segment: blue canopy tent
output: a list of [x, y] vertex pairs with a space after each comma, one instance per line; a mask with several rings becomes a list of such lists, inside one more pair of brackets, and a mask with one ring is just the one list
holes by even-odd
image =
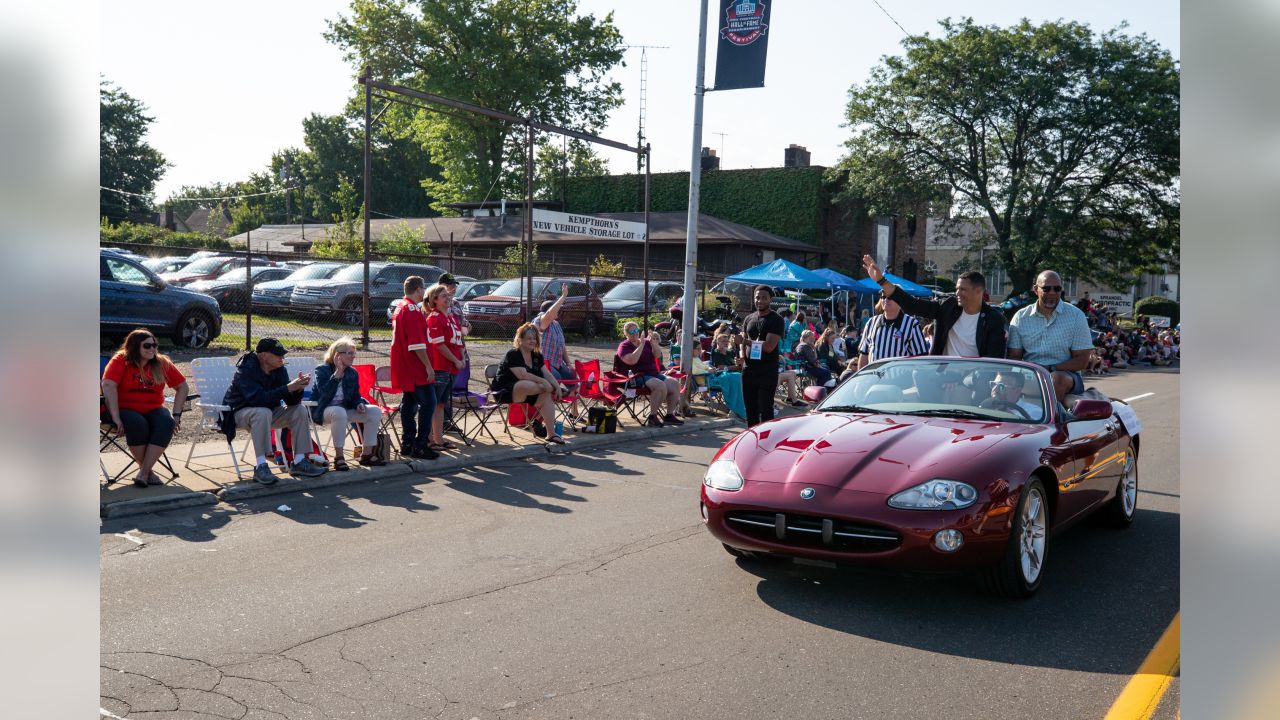
[[[890, 273], [884, 273], [885, 278], [889, 280], [909, 294], [916, 297], [927, 298], [932, 297], [932, 291], [918, 284]], [[869, 279], [866, 282], [873, 284]]]
[[751, 284], [760, 284], [789, 289], [832, 289], [833, 283], [825, 277], [784, 259], [776, 260], [753, 267], [726, 278], [726, 282], [735, 282]]
[[868, 283], [864, 284], [864, 281], [856, 280], [828, 268], [823, 268], [813, 271], [814, 274], [822, 276], [831, 282], [831, 286], [833, 290], [849, 292], [866, 293], [878, 292], [878, 287], [874, 287], [874, 283]]

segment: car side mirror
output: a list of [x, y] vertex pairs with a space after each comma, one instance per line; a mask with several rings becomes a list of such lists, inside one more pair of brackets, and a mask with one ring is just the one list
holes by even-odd
[[1113, 416], [1113, 409], [1110, 402], [1099, 400], [1081, 399], [1076, 402], [1071, 411], [1074, 421], [1095, 420], [1104, 420]]

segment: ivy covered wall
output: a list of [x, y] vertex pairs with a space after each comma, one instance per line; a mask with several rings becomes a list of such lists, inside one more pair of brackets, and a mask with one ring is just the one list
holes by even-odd
[[[830, 202], [830, 195], [823, 182], [825, 167], [724, 170], [704, 172], [701, 180], [700, 209], [702, 213], [788, 238], [819, 245], [821, 240], [823, 210]], [[567, 190], [567, 212], [587, 213], [639, 212], [643, 210], [643, 175], [611, 175], [613, 176], [569, 178]], [[685, 172], [653, 174], [651, 178], [651, 212], [688, 211], [689, 174]]]

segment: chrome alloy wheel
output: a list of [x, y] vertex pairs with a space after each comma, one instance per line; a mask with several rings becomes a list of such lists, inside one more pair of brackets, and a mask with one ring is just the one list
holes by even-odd
[[1024, 507], [1021, 523], [1021, 534], [1019, 540], [1022, 577], [1026, 583], [1033, 584], [1037, 581], [1043, 565], [1046, 543], [1046, 518], [1044, 498], [1038, 487], [1031, 487]]

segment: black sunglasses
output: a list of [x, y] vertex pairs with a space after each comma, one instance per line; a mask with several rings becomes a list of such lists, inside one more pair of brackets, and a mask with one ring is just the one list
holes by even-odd
[[1040, 286], [1040, 289], [1045, 292], [1057, 293], [1061, 293], [1063, 291], [1063, 287], [1060, 285], [1047, 285], [1045, 286]]
[[143, 349], [154, 349], [158, 347], [158, 343], [154, 342], [144, 342], [139, 346]]

